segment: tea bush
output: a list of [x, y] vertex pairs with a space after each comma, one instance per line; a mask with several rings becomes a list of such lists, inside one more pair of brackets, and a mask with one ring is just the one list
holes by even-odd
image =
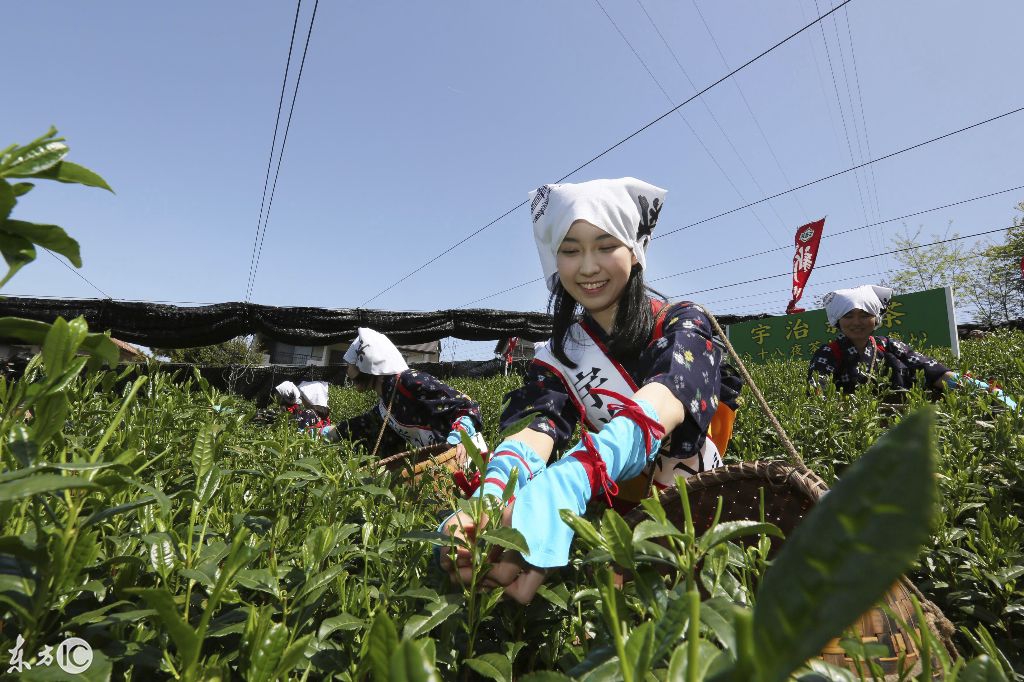
[[[921, 671], [904, 670], [903, 679], [1005, 680], [1021, 670], [1024, 617], [1021, 514], [1024, 413], [997, 410], [986, 396], [957, 391], [943, 396], [932, 410], [923, 391], [911, 391], [900, 404], [886, 404], [873, 394], [808, 396], [800, 363], [777, 363], [754, 368], [754, 375], [810, 466], [835, 486], [770, 562], [767, 554], [779, 530], [759, 519], [717, 524], [698, 538], [687, 513], [683, 529], [669, 524], [658, 498], [644, 500], [649, 519], [632, 530], [611, 510], [599, 521], [566, 516], [580, 535], [569, 566], [552, 574], [531, 605], [502, 601], [500, 593], [451, 588], [431, 561], [439, 516], [458, 506], [479, 519], [485, 503], [457, 500], [445, 475], [410, 483], [378, 470], [365, 451], [300, 434], [286, 418], [268, 426], [255, 421], [253, 404], [213, 389], [197, 373], [184, 383], [160, 371], [115, 373], [97, 369], [116, 355], [108, 337], [90, 333], [81, 319], [49, 325], [5, 317], [0, 332], [44, 347], [19, 380], [0, 379], [0, 649], [10, 654], [0, 671], [30, 680], [63, 679], [54, 664], [54, 647], [73, 636], [92, 646], [93, 662], [79, 677], [91, 680], [183, 679], [566, 680], [849, 680], [852, 674], [807, 659], [906, 570], [958, 625], [966, 659], [951, 661], [926, 631], [915, 638], [925, 653]], [[35, 257], [35, 245], [47, 246], [79, 265], [78, 245], [60, 228], [9, 219], [12, 209], [33, 185], [4, 178], [48, 179], [107, 188], [100, 176], [65, 160], [67, 148], [53, 131], [28, 145], [0, 150], [0, 244], [11, 276]], [[1024, 333], [1006, 333], [967, 343], [955, 367], [979, 376], [996, 375], [1011, 394], [1024, 394]], [[781, 447], [757, 408], [742, 408], [729, 458], [779, 458]], [[482, 403], [486, 438], [496, 444], [502, 395], [519, 381], [515, 377], [451, 382]], [[477, 580], [487, 569], [486, 558], [494, 548], [523, 549], [522, 536], [508, 529], [487, 529], [471, 547]], [[330, 395], [335, 420], [371, 407], [373, 396], [335, 388]], [[844, 638], [845, 652], [861, 661], [864, 678], [878, 677], [872, 646]], [[634, 577], [620, 590], [613, 585], [613, 563]], [[753, 545], [733, 544], [746, 535]]]
[[[744, 610], [735, 613], [729, 603], [757, 603], [752, 587], [766, 563], [728, 543], [703, 548], [718, 574], [695, 573], [698, 542], [679, 537], [675, 553], [651, 548], [652, 529], [625, 546], [617, 515], [608, 515], [579, 541], [572, 565], [552, 576], [534, 603], [525, 607], [501, 601], [497, 592], [474, 594], [450, 588], [429, 561], [437, 516], [458, 504], [446, 480], [401, 485], [374, 470], [366, 454], [297, 433], [285, 419], [269, 427], [252, 423], [253, 405], [215, 390], [196, 376], [181, 385], [159, 371], [146, 378], [100, 372], [72, 378], [61, 388], [70, 408], [49, 441], [37, 448], [18, 439], [22, 390], [48, 381], [45, 357], [19, 382], [0, 381], [0, 402], [8, 429], [0, 485], [0, 606], [5, 612], [0, 648], [10, 651], [21, 636], [26, 661], [37, 663], [23, 678], [50, 679], [34, 654], [72, 634], [87, 640], [96, 654], [89, 679], [171, 676], [186, 679], [233, 678], [426, 679], [472, 677], [507, 679], [533, 671], [552, 671], [540, 679], [631, 677], [621, 662], [636, 654], [657, 677], [684, 674], [689, 655], [700, 664], [700, 676], [721, 674], [740, 657]], [[1020, 659], [1021, 598], [1021, 416], [992, 412], [986, 398], [954, 392], [936, 403], [936, 443], [940, 512], [912, 574], [954, 621], [968, 628], [960, 643], [967, 654], [990, 651], [969, 665], [997, 671]], [[870, 395], [809, 397], [804, 390], [804, 367], [782, 363], [752, 370], [808, 463], [831, 481], [844, 474], [880, 434], [929, 399], [921, 391], [910, 394], [906, 407], [886, 408]], [[1001, 361], [1005, 386], [1019, 385], [1024, 374], [999, 349], [1024, 345], [1022, 334], [1006, 334], [966, 344], [959, 366], [984, 373]], [[782, 451], [756, 407], [744, 405], [729, 457], [777, 458]], [[482, 401], [490, 440], [495, 443], [501, 397], [516, 378], [451, 382]], [[623, 592], [608, 588], [603, 568], [612, 558], [642, 576]], [[331, 402], [338, 417], [369, 407], [366, 395], [335, 388]], [[673, 580], [656, 579], [643, 562], [675, 562], [679, 570]], [[710, 599], [692, 601], [694, 580], [713, 587]], [[517, 538], [495, 535], [486, 541], [516, 547]], [[909, 446], [888, 450], [887, 458], [909, 457]], [[726, 529], [730, 541], [746, 529]], [[773, 534], [756, 523], [750, 533]]]

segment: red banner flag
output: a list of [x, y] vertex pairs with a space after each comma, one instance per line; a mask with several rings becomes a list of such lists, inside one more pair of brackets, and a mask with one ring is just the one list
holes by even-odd
[[1022, 278], [1024, 278], [1024, 258], [1023, 256], [1020, 263], [1020, 267]]
[[825, 217], [817, 221], [801, 226], [796, 232], [794, 241], [796, 248], [793, 261], [792, 298], [786, 309], [787, 314], [803, 313], [805, 309], [795, 307], [802, 296], [815, 262], [824, 226]]
[[510, 337], [508, 340], [508, 344], [505, 353], [505, 358], [506, 364], [511, 364], [513, 360], [513, 354], [517, 346], [519, 341], [519, 337]]

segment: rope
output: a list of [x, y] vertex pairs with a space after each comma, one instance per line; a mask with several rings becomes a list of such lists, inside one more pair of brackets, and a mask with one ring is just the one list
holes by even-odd
[[727, 349], [731, 358], [737, 363], [737, 368], [744, 380], [750, 387], [755, 399], [770, 421], [772, 426], [782, 443], [792, 463], [801, 468], [807, 468], [803, 460], [772, 410], [741, 359], [733, 347], [727, 336], [714, 315], [705, 307], [704, 311], [709, 318], [715, 331]]
[[376, 442], [371, 454], [371, 457], [376, 457], [384, 432], [387, 427], [391, 416], [393, 403], [397, 392], [398, 381], [400, 380], [398, 375], [395, 376], [395, 381], [387, 407], [386, 415], [383, 421], [377, 437]]

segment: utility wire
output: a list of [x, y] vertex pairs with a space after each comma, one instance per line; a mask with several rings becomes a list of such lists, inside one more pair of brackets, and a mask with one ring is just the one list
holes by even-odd
[[[854, 156], [844, 109], [841, 100], [839, 93], [838, 85], [825, 31], [823, 21], [818, 27], [820, 30], [830, 71], [834, 92], [841, 120], [847, 148], [851, 163], [857, 163], [861, 160]], [[866, 222], [869, 219], [867, 210], [864, 202], [864, 197], [859, 175], [854, 172], [854, 177], [862, 210], [863, 217]], [[814, 0], [816, 12], [820, 11], [818, 3], [818, 0]]]
[[751, 205], [764, 202], [792, 192], [800, 190], [819, 183], [894, 157], [944, 139], [1024, 111], [1024, 106], [992, 117], [899, 150], [817, 179], [761, 199], [746, 205], [737, 207], [724, 212], [655, 236], [651, 240], [656, 240], [731, 214], [744, 209]]
[[[926, 214], [941, 210], [1007, 194], [1024, 188], [1024, 184], [1013, 187], [992, 191], [988, 194], [947, 204], [902, 215], [835, 232], [830, 232], [820, 239], [825, 240], [846, 235], [852, 232]], [[784, 246], [736, 257], [687, 270], [663, 275], [648, 281], [650, 283], [672, 279], [682, 275], [728, 264], [793, 248], [789, 246]], [[545, 278], [535, 278], [473, 300], [457, 307], [465, 308], [476, 303], [520, 289], [536, 282], [542, 282]]]
[[[737, 79], [733, 78], [731, 80], [745, 106], [747, 111], [759, 132], [787, 187], [792, 185], [775, 151], [762, 127]], [[725, 68], [730, 69], [729, 63], [702, 12], [696, 0], [691, 0], [692, 4], [700, 19]], [[806, 220], [810, 221], [810, 216], [797, 195], [793, 195], [793, 198]], [[678, 64], [682, 67], [674, 52], [662, 35], [663, 40]], [[758, 184], [758, 192], [764, 193]], [[641, 0], [636, 1], [641, 4]], [[661, 36], [660, 29], [658, 35]], [[651, 16], [647, 15], [649, 20]]]
[[[699, 97], [729, 78], [740, 72], [818, 23], [853, 0], [845, 0], [840, 4], [831, 10], [827, 14], [820, 16], [720, 78], [681, 103], [665, 112], [555, 181], [561, 182], [593, 163], [670, 115], [690, 102]], [[385, 294], [441, 258], [449, 254], [479, 234], [520, 208], [526, 205], [527, 201], [522, 201], [495, 219], [460, 239], [390, 285], [378, 292], [362, 303], [361, 307]]]
[[[862, 130], [866, 139], [867, 131], [866, 120], [863, 115], [863, 107], [862, 94], [859, 87], [857, 91], [858, 99], [858, 107], [861, 115], [858, 126], [857, 110], [854, 106], [853, 91], [851, 84], [850, 68], [848, 68], [843, 42], [839, 32], [839, 20], [838, 15], [833, 15], [832, 21], [844, 84], [847, 94], [848, 109], [853, 126], [858, 156], [861, 160], [865, 158], [865, 152], [861, 137]], [[845, 13], [851, 65], [859, 84], [859, 77], [856, 73], [856, 59], [852, 41], [852, 32], [849, 20], [848, 11]], [[868, 207], [871, 208], [872, 200], [872, 193], [868, 190], [869, 184], [866, 172], [863, 182], [868, 199]], [[875, 217], [878, 217], [879, 209], [876, 190], [874, 200], [874, 209]]]
[[[758, 299], [783, 296], [790, 297], [792, 288], [787, 288], [750, 295], [743, 295], [709, 301], [700, 301], [703, 307], [710, 308], [720, 304], [735, 301], [749, 301], [753, 299]], [[804, 291], [804, 297], [808, 291], [820, 289], [826, 286], [852, 280], [864, 280], [873, 277], [880, 273], [873, 272], [865, 274], [848, 276], [807, 285]], [[767, 304], [763, 302], [737, 308], [743, 310], [758, 308]], [[898, 269], [883, 270], [881, 274], [890, 274], [899, 270]], [[780, 300], [783, 304], [786, 302]]]
[[[634, 46], [603, 5], [600, 0], [594, 1], [619, 35], [670, 104], [675, 105], [675, 101], [653, 72]], [[676, 111], [677, 115], [683, 122], [741, 201], [747, 201], [745, 196], [722, 166], [704, 141], [698, 134], [691, 123], [681, 111]], [[714, 115], [704, 98], [699, 99], [731, 147], [757, 188], [759, 193], [763, 194], [763, 190], [759, 186], [750, 169]], [[764, 223], [759, 214], [751, 208], [751, 214], [774, 244], [778, 245], [778, 241]], [[785, 223], [772, 204], [768, 207], [774, 212], [780, 224], [785, 230]], [[648, 19], [662, 40], [667, 45], [660, 31], [647, 13]], [[677, 58], [676, 63], [689, 81], [689, 77]], [[690, 81], [691, 85], [696, 92], [696, 86]], [[641, 9], [646, 13], [646, 9], [640, 4]]]
[[[1024, 189], [1024, 184], [1002, 190], [926, 209], [887, 219], [866, 224], [861, 226], [823, 235], [822, 240], [828, 239], [902, 220], [992, 197]], [[650, 282], [659, 281], [712, 268], [787, 249], [794, 248], [790, 246], [786, 246], [737, 257], [716, 263], [651, 279]]]
[[459, 306], [456, 308], [465, 308], [480, 302], [518, 289], [533, 283], [542, 281], [544, 277], [539, 277], [512, 286], [497, 292], [492, 293]]
[[70, 265], [62, 258], [46, 247], [43, 247], [45, 251], [52, 256], [74, 274], [84, 281], [101, 294], [105, 299], [111, 299], [112, 297], [96, 285], [75, 268]]
[[[848, 8], [844, 13], [853, 68], [861, 121], [863, 127], [867, 157], [872, 159], [872, 154], [869, 133], [864, 110], [864, 105], [855, 50]], [[876, 219], [880, 214], [880, 204], [878, 196], [877, 183], [874, 166], [869, 167], [871, 186], [873, 191], [876, 214]]]
[[[815, 265], [815, 269], [821, 269], [909, 251], [950, 242], [997, 233], [1011, 229], [1014, 225], [936, 241], [869, 255], [821, 265]], [[780, 277], [792, 277], [792, 270], [786, 272], [752, 279], [669, 296], [670, 299], [676, 299], [693, 294], [712, 291], [764, 281]]]
[[[850, 145], [850, 135], [846, 128], [846, 118], [843, 119], [844, 130], [847, 135], [847, 146], [850, 150], [850, 162], [859, 163], [864, 160], [864, 149], [860, 141], [860, 129], [864, 127], [866, 135], [867, 122], [862, 120], [859, 126], [853, 104], [853, 90], [850, 86], [850, 72], [846, 65], [846, 55], [843, 49], [843, 40], [839, 34], [839, 14], [832, 16], [831, 24], [836, 35], [836, 51], [839, 55], [840, 68], [843, 74], [843, 82], [846, 87], [847, 104], [850, 114], [850, 121], [853, 127], [853, 138], [857, 144], [857, 156], [853, 157], [853, 149]], [[880, 217], [878, 201], [878, 189], [874, 190], [874, 206], [872, 211], [871, 202], [871, 187], [868, 181], [869, 175], [865, 172], [854, 173], [857, 179], [857, 190], [860, 191], [863, 184], [863, 193], [868, 197], [865, 210], [863, 196], [861, 196], [861, 210], [865, 211], [864, 220], [876, 219]], [[833, 85], [836, 89], [836, 98], [842, 109], [840, 94], [835, 73], [833, 73]], [[872, 245], [876, 244], [876, 235], [868, 229], [867, 236]], [[850, 58], [854, 58], [852, 42], [850, 48]], [[820, 24], [821, 33], [824, 38], [824, 24]], [[878, 235], [878, 241], [881, 247], [882, 236]], [[878, 268], [879, 263], [872, 263], [874, 267]], [[863, 113], [863, 102], [861, 102], [861, 113]], [[849, 13], [846, 21], [849, 26]], [[831, 7], [831, 0], [827, 3]], [[876, 246], [871, 248], [880, 248]]]
[[316, 0], [311, 16], [299, 69], [294, 88], [281, 147], [278, 154], [277, 163], [272, 187], [261, 234], [251, 281], [247, 294], [246, 301], [250, 300], [254, 287], [260, 264], [262, 250], [275, 192], [281, 165], [289, 133], [305, 62], [318, 8], [319, 0]]
[[255, 232], [250, 261], [250, 265], [246, 288], [245, 298], [247, 302], [253, 281], [257, 247], [260, 240], [261, 226], [263, 221], [264, 209], [277, 136], [292, 54], [302, 0], [298, 0], [296, 6], [284, 75], [282, 80], [271, 147], [268, 156], [268, 160], [259, 215]]
[[[810, 32], [806, 34], [807, 43], [815, 68], [816, 75], [825, 109], [833, 134], [834, 139], [837, 145], [836, 149], [841, 152], [838, 130], [830, 105], [824, 78], [820, 61], [817, 58], [817, 52], [813, 33]], [[796, 4], [801, 14], [801, 20], [806, 21], [806, 15], [804, 9], [802, 0], [798, 0]]]

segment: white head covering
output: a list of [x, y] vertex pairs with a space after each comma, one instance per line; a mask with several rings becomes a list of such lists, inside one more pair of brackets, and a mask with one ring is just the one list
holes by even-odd
[[579, 183], [547, 184], [529, 194], [536, 244], [549, 290], [553, 288], [557, 278], [557, 250], [575, 220], [585, 220], [618, 239], [630, 248], [642, 268], [646, 266], [646, 249], [668, 191], [630, 177], [616, 179], [602, 179]]
[[275, 387], [274, 390], [276, 393], [285, 404], [293, 405], [299, 402], [301, 397], [299, 390], [293, 382], [289, 381], [285, 381]]
[[298, 389], [304, 402], [310, 406], [315, 406], [328, 407], [328, 385], [326, 381], [306, 381], [299, 384]]
[[354, 364], [362, 372], [373, 375], [386, 375], [397, 374], [407, 370], [408, 366], [400, 352], [390, 340], [383, 334], [368, 328], [359, 328], [357, 336], [344, 355], [344, 360], [350, 364]]
[[864, 285], [854, 288], [837, 290], [824, 295], [823, 300], [829, 324], [836, 327], [839, 319], [852, 310], [859, 309], [877, 317], [876, 329], [881, 325], [881, 316], [888, 305], [893, 293], [891, 288], [872, 285]]

